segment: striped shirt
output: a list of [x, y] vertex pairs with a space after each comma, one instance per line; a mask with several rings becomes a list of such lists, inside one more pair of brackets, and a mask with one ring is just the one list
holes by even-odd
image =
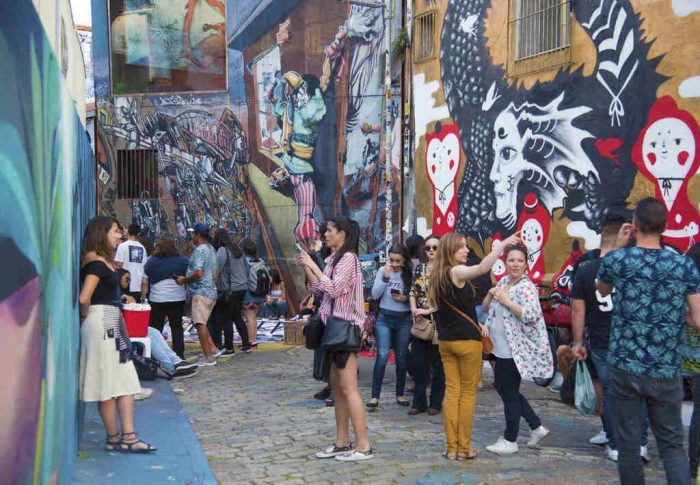
[[324, 324], [331, 313], [331, 306], [334, 300], [333, 316], [360, 325], [364, 324], [365, 316], [361, 266], [355, 253], [347, 252], [340, 260], [335, 267], [330, 266], [336, 254], [331, 254], [326, 260], [326, 264], [322, 277], [312, 282], [309, 286], [309, 290], [322, 298], [321, 304], [319, 308], [319, 314]]

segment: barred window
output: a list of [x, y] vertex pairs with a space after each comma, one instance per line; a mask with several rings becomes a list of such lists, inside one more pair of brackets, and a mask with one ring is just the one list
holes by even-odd
[[122, 199], [158, 199], [158, 167], [156, 150], [148, 149], [139, 149], [137, 150], [117, 150], [117, 198]]
[[430, 11], [416, 17], [415, 22], [414, 45], [414, 58], [416, 62], [432, 59], [436, 56], [436, 11]]
[[517, 0], [515, 39], [515, 62], [570, 46], [570, 0]]

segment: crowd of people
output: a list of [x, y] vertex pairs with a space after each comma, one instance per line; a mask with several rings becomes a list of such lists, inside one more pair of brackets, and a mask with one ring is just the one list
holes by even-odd
[[[297, 249], [296, 262], [304, 271], [309, 293], [300, 306], [300, 314], [322, 327], [314, 358], [314, 377], [329, 384], [317, 397], [329, 399], [336, 416], [336, 441], [315, 455], [342, 461], [362, 461], [376, 456], [367, 433], [365, 412], [380, 409], [382, 384], [392, 348], [396, 366], [395, 400], [412, 415], [443, 413], [446, 460], [471, 460], [479, 457], [470, 437], [485, 359], [493, 364], [495, 389], [503, 402], [504, 432], [485, 450], [500, 455], [517, 453], [521, 417], [531, 429], [525, 445], [536, 448], [551, 432], [520, 390], [522, 380], [549, 380], [554, 375], [555, 363], [540, 301], [541, 290], [528, 277], [528, 252], [516, 232], [481, 259], [474, 258], [463, 235], [454, 233], [390, 247], [386, 264], [378, 270], [370, 295], [378, 302], [376, 319], [366, 318], [362, 268], [358, 257], [359, 225], [341, 215], [328, 220], [321, 232], [322, 240]], [[610, 209], [603, 222], [600, 248], [585, 255], [576, 265], [571, 287], [572, 343], [557, 350], [561, 369], [563, 357], [586, 362], [599, 386], [602, 431], [590, 441], [605, 446], [605, 455], [616, 462], [622, 484], [644, 483], [643, 461], [649, 461], [647, 431], [651, 426], [669, 483], [688, 483], [697, 473], [700, 445], [700, 245], [693, 246], [686, 257], [661, 245], [667, 216], [664, 205], [652, 198], [641, 200], [634, 211]], [[216, 358], [234, 354], [233, 327], [240, 333], [244, 353], [256, 345], [257, 317], [262, 308], [277, 318], [287, 312], [282, 277], [265, 266], [252, 240], [237, 245], [226, 231], [218, 229], [211, 240], [209, 226], [198, 224], [190, 230], [195, 248], [189, 260], [180, 255], [172, 240], [161, 238], [151, 256], [138, 240], [138, 226], [129, 226], [127, 240], [120, 244], [121, 232], [117, 220], [97, 216], [86, 228], [81, 255], [81, 354], [80, 399], [98, 402], [107, 435], [106, 450], [150, 452], [156, 449], [138, 438], [133, 428], [133, 396], [140, 387], [130, 358], [131, 346], [119, 312], [120, 304], [148, 299], [151, 306], [151, 336], [154, 357], [174, 376], [194, 375], [198, 366], [216, 365]], [[363, 402], [358, 385], [358, 351], [367, 335], [373, 334], [376, 348], [370, 400]], [[185, 361], [182, 320], [187, 301], [203, 354], [198, 363]], [[693, 378], [694, 408], [687, 454], [684, 450], [681, 405], [683, 398], [682, 374]], [[166, 317], [171, 325], [172, 351], [160, 335]], [[490, 271], [500, 258], [506, 271], [498, 280]], [[413, 402], [406, 398], [408, 374], [413, 378]], [[117, 428], [116, 413], [121, 421], [121, 434]], [[350, 424], [356, 441], [351, 443]]]

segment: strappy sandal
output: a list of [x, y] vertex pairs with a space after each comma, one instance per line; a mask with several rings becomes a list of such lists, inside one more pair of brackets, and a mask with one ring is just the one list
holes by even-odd
[[477, 450], [476, 450], [471, 449], [473, 450], [471, 450], [467, 452], [458, 452], [457, 455], [457, 460], [461, 461], [472, 460], [478, 457], [479, 454]]
[[104, 446], [105, 451], [114, 451], [118, 452], [120, 449], [121, 439], [113, 440], [115, 438], [119, 438], [120, 433], [116, 433], [112, 435], [107, 435], [105, 442], [105, 448]]
[[[122, 438], [119, 445], [120, 446], [118, 451], [128, 453], [150, 453], [155, 452], [157, 448], [137, 438], [135, 431], [130, 433], [122, 433]], [[125, 441], [124, 437], [128, 435], [134, 435], [134, 441]], [[137, 444], [142, 444], [146, 446], [145, 448], [134, 448]]]
[[457, 454], [458, 453], [452, 452], [445, 452], [441, 455], [446, 459], [452, 461], [454, 461], [458, 459]]

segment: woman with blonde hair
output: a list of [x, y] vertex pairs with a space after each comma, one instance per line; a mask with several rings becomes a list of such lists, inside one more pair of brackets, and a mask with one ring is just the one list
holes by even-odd
[[476, 400], [476, 393], [482, 362], [482, 338], [489, 335], [486, 327], [477, 323], [475, 304], [475, 293], [470, 281], [481, 275], [488, 273], [506, 245], [520, 242], [517, 233], [509, 237], [475, 266], [466, 266], [468, 251], [466, 237], [458, 233], [444, 235], [440, 241], [428, 284], [428, 302], [431, 307], [438, 309], [435, 315], [439, 344], [439, 349], [445, 373], [446, 389], [443, 408], [446, 439], [446, 450], [443, 456], [450, 460], [463, 460], [476, 458], [478, 454], [471, 446], [471, 433]]

